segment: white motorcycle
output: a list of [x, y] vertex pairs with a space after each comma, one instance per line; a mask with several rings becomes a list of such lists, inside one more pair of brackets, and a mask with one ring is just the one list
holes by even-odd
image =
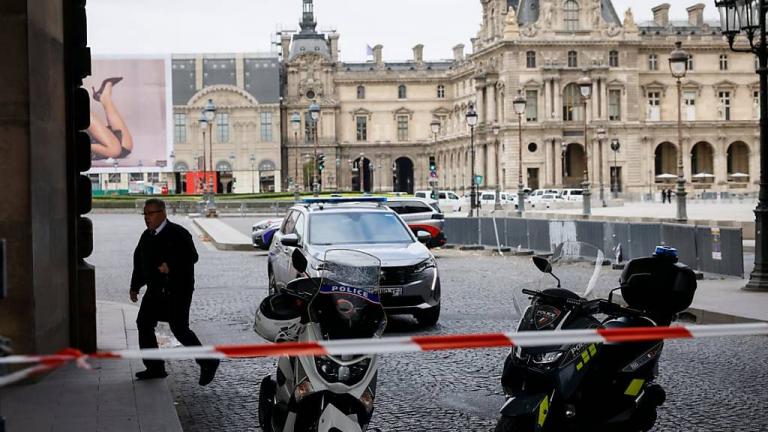
[[[309, 342], [344, 339], [380, 337], [386, 325], [386, 316], [377, 294], [381, 269], [380, 259], [359, 251], [347, 250], [327, 250], [318, 279], [307, 277], [291, 281], [283, 290], [264, 299], [256, 315], [254, 330], [265, 339], [275, 342]], [[315, 356], [279, 357], [275, 376], [267, 375], [261, 382], [258, 411], [259, 422], [263, 430], [269, 432], [310, 431], [365, 431], [371, 419], [376, 391], [378, 361], [375, 355]], [[292, 254], [293, 267], [306, 275], [307, 260], [298, 248]]]

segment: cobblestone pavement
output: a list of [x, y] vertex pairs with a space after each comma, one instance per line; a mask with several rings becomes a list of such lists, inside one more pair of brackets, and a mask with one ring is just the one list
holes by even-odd
[[[372, 426], [388, 431], [492, 431], [503, 399], [499, 381], [506, 349], [493, 349], [383, 355]], [[751, 337], [668, 342], [663, 355], [660, 381], [667, 389], [668, 401], [659, 411], [658, 431], [768, 431], [768, 402], [766, 357], [768, 338]], [[440, 250], [438, 260], [443, 286], [443, 312], [439, 325], [427, 331], [420, 329], [410, 317], [395, 317], [390, 320], [388, 336], [503, 331], [513, 327], [515, 315], [510, 287], [541, 278], [528, 259], [474, 255]], [[219, 252], [197, 238], [196, 243], [202, 259], [196, 268], [197, 284], [191, 313], [192, 327], [205, 343], [231, 343], [260, 341], [251, 329], [255, 309], [266, 293], [266, 257], [249, 252]], [[274, 359], [224, 361], [213, 384], [203, 388], [197, 385], [198, 367], [192, 360], [169, 364], [178, 413], [186, 431], [244, 431], [259, 430], [256, 417], [259, 381], [264, 375], [274, 372]], [[97, 267], [97, 295], [99, 299], [126, 302], [133, 248], [143, 227], [142, 217], [135, 215], [94, 215], [96, 246], [92, 262]], [[618, 278], [618, 273], [606, 269], [602, 284], [609, 284]], [[239, 224], [249, 230], [253, 221], [239, 220]], [[189, 220], [177, 217], [176, 221], [190, 227]]]

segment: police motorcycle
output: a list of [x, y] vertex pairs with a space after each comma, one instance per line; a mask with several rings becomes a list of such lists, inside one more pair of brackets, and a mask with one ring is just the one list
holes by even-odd
[[[275, 342], [309, 342], [357, 338], [379, 338], [386, 326], [386, 316], [377, 293], [382, 264], [378, 258], [359, 251], [334, 249], [326, 251], [319, 277], [311, 278], [306, 272], [307, 260], [299, 249], [295, 249], [292, 256], [293, 267], [308, 277], [291, 281], [283, 290], [264, 299], [256, 314], [254, 330], [265, 339]], [[286, 432], [291, 431], [365, 431], [371, 419], [376, 392], [378, 360], [375, 355], [313, 356], [279, 357], [276, 374], [264, 377], [261, 383], [258, 410], [259, 423], [264, 431]]]
[[[657, 407], [663, 404], [666, 398], [665, 390], [656, 381], [664, 341], [645, 341], [628, 343], [574, 343], [557, 346], [513, 348], [505, 360], [501, 382], [506, 396], [495, 432], [531, 431], [648, 431], [655, 424]], [[535, 331], [668, 326], [679, 312], [684, 310], [691, 304], [696, 287], [695, 273], [677, 260], [677, 250], [658, 246], [653, 256], [635, 259], [627, 263], [620, 277], [620, 287], [607, 290], [607, 299], [598, 297], [600, 286], [613, 286], [607, 280], [599, 284], [604, 259], [603, 253], [594, 246], [578, 242], [564, 242], [556, 247], [550, 259], [534, 256], [533, 261], [550, 285], [553, 277], [557, 287], [535, 290], [523, 288], [514, 297], [518, 313], [522, 312], [517, 331]], [[613, 295], [619, 289], [626, 306], [613, 302]], [[529, 306], [521, 310], [529, 298]], [[579, 285], [570, 284], [577, 281], [584, 283]]]

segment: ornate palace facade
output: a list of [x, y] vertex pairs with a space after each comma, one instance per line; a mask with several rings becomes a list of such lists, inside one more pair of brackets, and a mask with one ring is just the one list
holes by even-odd
[[[682, 81], [682, 148], [684, 175], [694, 193], [704, 190], [744, 192], [758, 189], [758, 82], [753, 55], [731, 53], [717, 26], [704, 22], [702, 3], [689, 7], [686, 21], [670, 21], [668, 3], [653, 8], [654, 21], [636, 24], [630, 9], [620, 17], [609, 0], [481, 0], [483, 12], [481, 29], [473, 40], [472, 54], [465, 54], [463, 45], [455, 46], [452, 61], [424, 61], [421, 44], [414, 47], [411, 61], [385, 62], [380, 44], [373, 48], [373, 61], [349, 64], [338, 60], [339, 33], [317, 33], [312, 0], [305, 0], [300, 33], [281, 35], [283, 66], [283, 174], [309, 186], [315, 145], [326, 161], [322, 176], [323, 189], [361, 190], [372, 191], [410, 191], [428, 188], [428, 159], [436, 156], [440, 188], [464, 191], [470, 186], [471, 138], [464, 116], [472, 103], [480, 118], [474, 130], [475, 172], [483, 177], [481, 188], [516, 189], [519, 178], [519, 119], [522, 124], [522, 178], [527, 187], [579, 187], [587, 160], [593, 189], [602, 182], [607, 192], [614, 184], [621, 192], [635, 196], [664, 188], [672, 188], [678, 159], [677, 87], [667, 61], [678, 40], [690, 55], [688, 75]], [[584, 106], [576, 81], [585, 76], [592, 80], [592, 97]], [[518, 118], [511, 105], [519, 91], [527, 100], [527, 110]], [[321, 107], [316, 129], [306, 108], [315, 100]], [[434, 118], [441, 122], [441, 130], [435, 137], [429, 127]], [[294, 129], [290, 120], [297, 112], [302, 122]], [[605, 139], [597, 140], [596, 130], [605, 129]], [[611, 151], [611, 142], [619, 142], [619, 151]]]

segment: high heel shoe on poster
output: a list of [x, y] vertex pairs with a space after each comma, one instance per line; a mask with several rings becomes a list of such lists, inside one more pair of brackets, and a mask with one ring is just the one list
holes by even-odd
[[101, 85], [99, 90], [97, 91], [96, 92], [95, 87], [92, 87], [93, 93], [93, 99], [100, 102], [100, 98], [103, 91], [107, 83], [111, 83], [112, 85], [113, 86], [122, 81], [123, 77], [112, 77], [104, 80]]

